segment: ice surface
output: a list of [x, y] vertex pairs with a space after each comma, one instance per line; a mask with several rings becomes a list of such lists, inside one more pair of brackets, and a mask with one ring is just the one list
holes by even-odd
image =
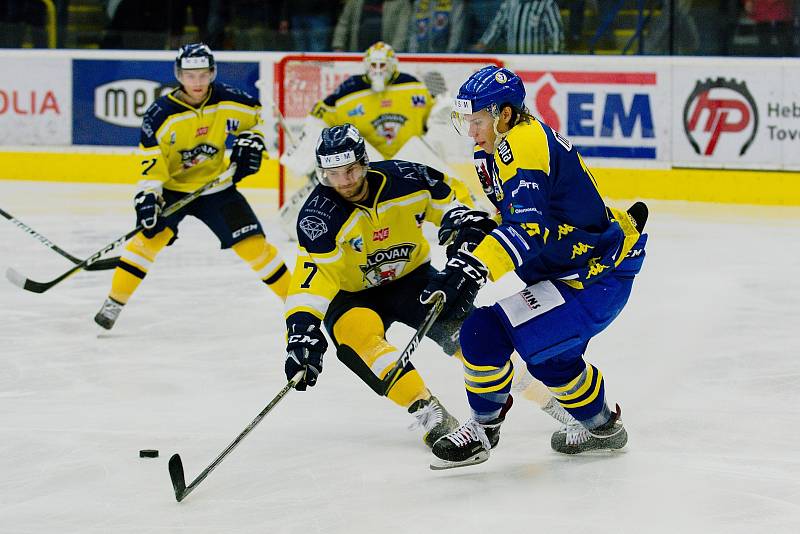
[[[42, 295], [28, 293], [0, 279], [0, 529], [10, 533], [358, 533], [701, 532], [800, 532], [800, 281], [800, 209], [650, 202], [648, 258], [626, 309], [614, 324], [590, 344], [587, 358], [604, 372], [609, 400], [620, 402], [631, 440], [624, 454], [564, 457], [549, 450], [549, 435], [558, 425], [532, 404], [519, 398], [503, 427], [500, 444], [486, 464], [436, 473], [428, 470], [429, 455], [404, 410], [374, 395], [329, 353], [319, 385], [306, 393], [292, 392], [181, 505], [174, 500], [166, 464], [173, 451], [182, 453], [188, 483], [216, 457], [284, 385], [282, 307], [231, 251], [220, 252], [213, 234], [193, 218], [185, 220], [178, 243], [163, 252], [113, 330], [99, 336], [92, 319], [108, 291], [112, 272], [81, 272]], [[127, 231], [133, 223], [130, 187], [0, 181], [0, 206], [70, 252], [83, 258]], [[0, 218], [0, 272], [9, 266], [43, 282], [65, 271], [70, 263]], [[426, 340], [413, 358], [433, 391], [459, 419], [468, 415], [459, 366]], [[265, 192], [244, 190], [287, 260], [294, 252], [274, 221], [274, 200]], [[510, 277], [480, 293], [484, 303], [521, 287]], [[411, 330], [395, 326], [389, 338], [401, 344]], [[159, 459], [139, 459], [139, 449], [159, 449]]]

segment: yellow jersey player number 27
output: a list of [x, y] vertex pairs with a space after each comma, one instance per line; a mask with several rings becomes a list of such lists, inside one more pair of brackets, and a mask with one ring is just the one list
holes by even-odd
[[[254, 270], [259, 278], [283, 300], [288, 289], [290, 274], [276, 248], [266, 241], [261, 224], [246, 199], [235, 187], [239, 181], [259, 170], [264, 152], [259, 100], [239, 89], [216, 81], [217, 68], [214, 56], [207, 45], [198, 43], [181, 46], [175, 61], [175, 75], [181, 87], [155, 101], [147, 110], [142, 121], [139, 150], [141, 155], [138, 188], [133, 200], [137, 221], [144, 229], [128, 242], [113, 275], [111, 289], [94, 321], [103, 328], [111, 329], [134, 292], [145, 277], [159, 252], [177, 239], [179, 226], [184, 217], [192, 216], [202, 221], [219, 239], [222, 248], [230, 248]], [[160, 217], [162, 210], [221, 174], [230, 164], [237, 165], [231, 181], [209, 191], [169, 217]], [[226, 141], [230, 135], [234, 138], [229, 163], [225, 157]]]

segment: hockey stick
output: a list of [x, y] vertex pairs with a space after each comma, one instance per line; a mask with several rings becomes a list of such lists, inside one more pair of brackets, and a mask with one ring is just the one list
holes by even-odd
[[[80, 259], [65, 251], [41, 234], [37, 232], [32, 228], [2, 209], [0, 209], [0, 214], [7, 219], [13, 224], [25, 232], [33, 237], [45, 246], [56, 252], [70, 261], [75, 264], [81, 263]], [[115, 268], [120, 257], [113, 257], [100, 260], [88, 267], [87, 270], [106, 270]]]
[[256, 417], [216, 458], [208, 467], [204, 470], [187, 486], [185, 482], [185, 477], [181, 457], [177, 453], [172, 456], [168, 463], [169, 472], [177, 501], [180, 502], [194, 490], [208, 475], [244, 438], [294, 387], [303, 377], [304, 371], [299, 371], [278, 393]]
[[[292, 240], [297, 240], [297, 236], [292, 229], [302, 204], [316, 186], [318, 184], [315, 173], [311, 173], [306, 182], [302, 187], [294, 192], [289, 198], [284, 200], [283, 204], [279, 207], [278, 216], [286, 228], [290, 228], [287, 232]], [[289, 144], [293, 147], [298, 147], [298, 140], [292, 132], [283, 114], [275, 101], [270, 99], [269, 101], [274, 116], [284, 133]], [[260, 81], [255, 83], [260, 91], [267, 85]]]
[[[11, 283], [26, 290], [37, 293], [43, 293], [81, 269], [85, 269], [98, 262], [99, 258], [123, 244], [144, 228], [138, 224], [134, 229], [113, 241], [89, 257], [85, 259], [54, 279], [47, 282], [38, 282], [27, 278], [13, 268], [9, 267], [6, 272], [6, 276]], [[199, 188], [168, 207], [160, 216], [167, 217], [181, 209], [196, 199], [202, 194], [230, 179], [234, 173], [237, 166], [231, 165], [228, 170]]]
[[404, 349], [400, 356], [395, 362], [383, 379], [378, 378], [353, 349], [345, 345], [340, 345], [337, 356], [346, 366], [358, 376], [374, 391], [379, 395], [386, 396], [399, 379], [412, 354], [418, 347], [422, 339], [429, 331], [442, 311], [444, 304], [444, 299], [439, 296], [434, 298], [432, 305], [425, 318]]
[[[279, 209], [279, 218], [288, 226], [294, 223], [301, 204], [302, 204], [317, 184], [316, 176], [312, 173], [305, 184], [291, 195]], [[285, 134], [292, 147], [297, 147], [298, 141], [294, 136], [287, 124], [283, 115], [274, 100], [272, 104], [273, 113]]]

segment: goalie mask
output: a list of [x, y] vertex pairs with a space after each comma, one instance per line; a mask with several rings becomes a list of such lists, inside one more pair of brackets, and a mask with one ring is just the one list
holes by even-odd
[[205, 43], [194, 43], [183, 45], [179, 50], [175, 62], [174, 72], [177, 80], [182, 83], [181, 79], [181, 75], [184, 70], [205, 69], [209, 69], [210, 75], [209, 83], [213, 82], [216, 77], [216, 69], [215, 60], [210, 48]]
[[389, 45], [380, 41], [371, 46], [366, 52], [363, 61], [365, 69], [365, 74], [371, 85], [372, 90], [376, 92], [382, 92], [397, 73], [398, 61], [394, 49]]
[[487, 66], [472, 74], [461, 87], [453, 104], [451, 119], [454, 127], [460, 135], [469, 136], [469, 125], [471, 117], [485, 109], [494, 121], [495, 134], [500, 137], [497, 128], [500, 112], [504, 105], [510, 105], [515, 111], [527, 111], [524, 104], [525, 94], [525, 89], [521, 79], [509, 69], [495, 66]]
[[340, 184], [332, 182], [328, 176], [329, 170], [345, 167], [353, 168], [355, 164], [361, 165], [359, 170], [360, 176], [359, 183], [366, 177], [369, 161], [366, 151], [365, 141], [359, 132], [353, 125], [346, 123], [345, 124], [324, 129], [319, 138], [316, 148], [317, 176], [322, 185], [338, 188]]

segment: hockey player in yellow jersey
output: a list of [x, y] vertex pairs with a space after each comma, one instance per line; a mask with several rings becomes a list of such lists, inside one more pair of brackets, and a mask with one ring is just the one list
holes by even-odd
[[[322, 322], [338, 350], [353, 350], [379, 378], [384, 377], [399, 356], [398, 350], [385, 339], [385, 329], [396, 321], [417, 329], [428, 310], [417, 298], [436, 271], [430, 264], [430, 247], [422, 232], [422, 223], [427, 220], [441, 227], [449, 227], [467, 211], [476, 214], [476, 232], [489, 215], [466, 208], [457, 201], [441, 172], [421, 164], [397, 160], [369, 163], [363, 139], [354, 126], [346, 124], [323, 130], [316, 149], [319, 184], [313, 190], [298, 216], [298, 257], [286, 304], [288, 340], [285, 370], [290, 378], [302, 369], [306, 373], [296, 389], [303, 390], [316, 383], [327, 344], [321, 329]], [[408, 364], [387, 397], [413, 414], [424, 429], [424, 442], [430, 446], [440, 437], [456, 427], [457, 422], [431, 393], [413, 365]], [[456, 336], [465, 309], [438, 320], [427, 334], [448, 354], [461, 358]]]
[[[276, 248], [266, 241], [261, 225], [249, 204], [234, 185], [243, 178], [259, 170], [264, 149], [259, 100], [236, 88], [216, 81], [216, 65], [210, 49], [204, 44], [189, 44], [180, 48], [175, 65], [175, 76], [182, 86], [157, 100], [146, 110], [141, 127], [139, 181], [134, 205], [138, 222], [145, 228], [128, 242], [113, 276], [110, 293], [94, 320], [104, 329], [112, 328], [124, 306], [144, 278], [158, 253], [177, 239], [178, 225], [187, 214], [202, 220], [218, 236], [222, 248], [230, 248], [254, 270], [260, 279], [282, 299], [286, 297], [290, 275]], [[225, 159], [225, 142], [229, 135], [234, 137], [230, 160], [236, 167], [231, 182], [224, 183], [168, 217], [159, 217], [163, 209], [223, 173], [228, 165]]]
[[299, 177], [313, 173], [314, 163], [311, 153], [320, 131], [325, 127], [349, 123], [355, 126], [365, 139], [368, 155], [373, 162], [383, 159], [408, 159], [431, 166], [444, 173], [448, 184], [455, 192], [458, 199], [466, 205], [473, 205], [470, 191], [463, 183], [451, 176], [446, 164], [425, 139], [429, 119], [436, 100], [424, 83], [413, 76], [398, 70], [399, 63], [393, 48], [384, 42], [377, 42], [366, 51], [364, 58], [364, 74], [349, 77], [330, 95], [317, 102], [311, 111], [298, 144], [281, 157], [281, 163]]

